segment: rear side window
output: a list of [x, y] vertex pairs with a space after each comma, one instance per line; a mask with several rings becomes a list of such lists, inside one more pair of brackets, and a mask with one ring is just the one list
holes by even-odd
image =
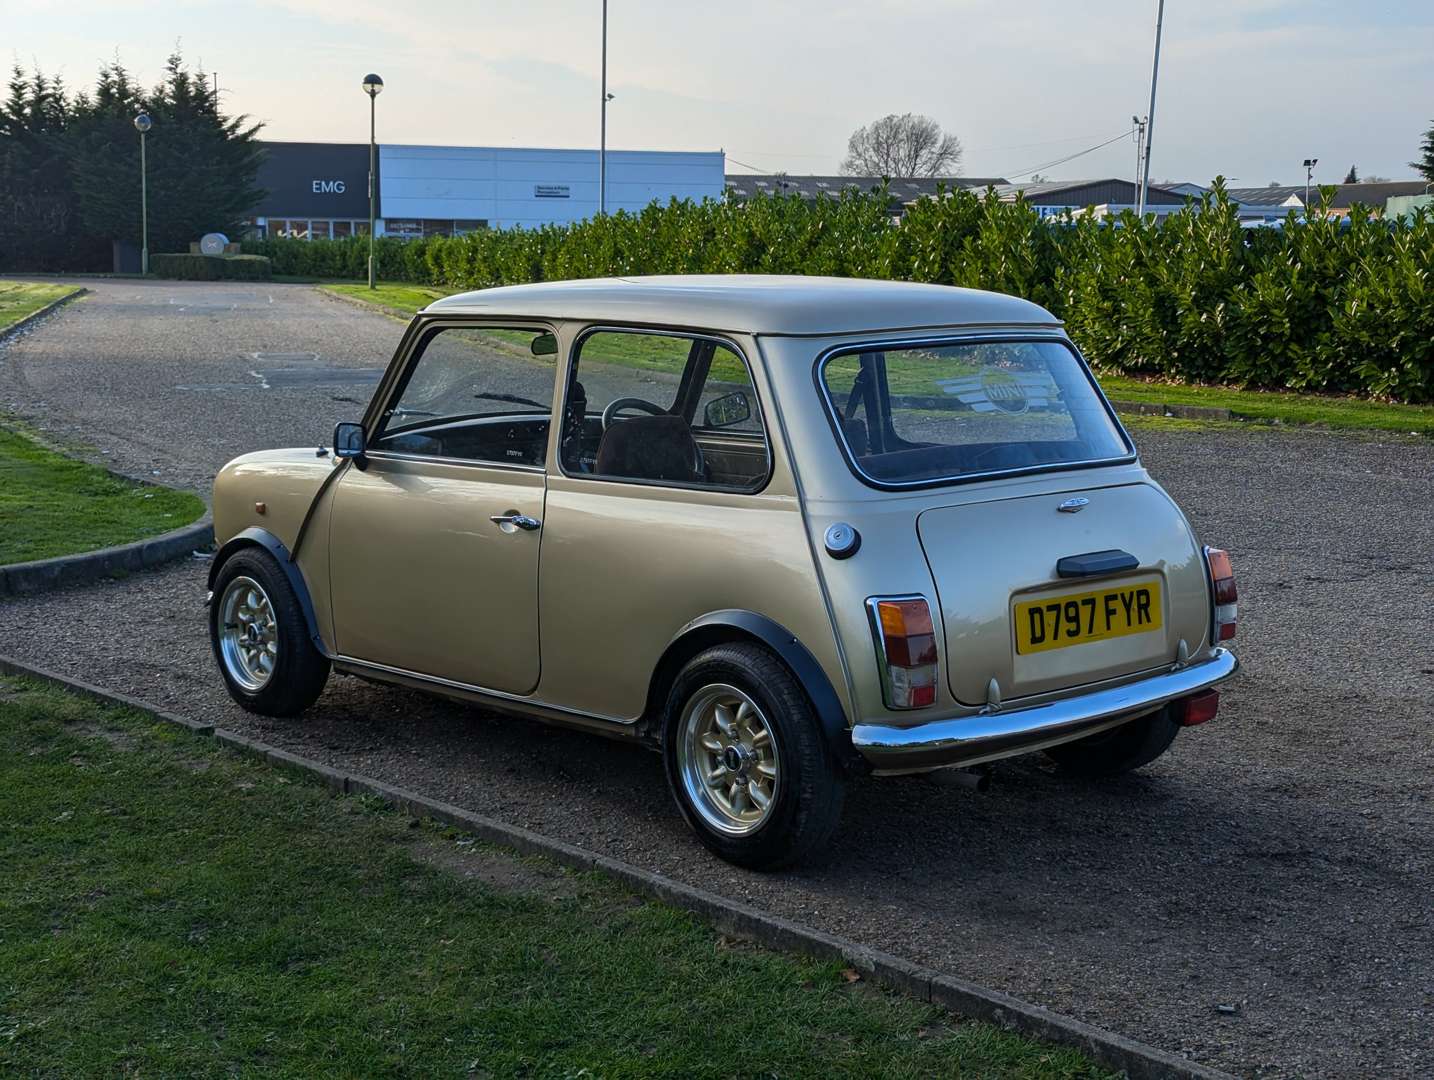
[[1133, 452], [1071, 347], [1054, 340], [945, 343], [841, 352], [823, 363], [820, 374], [843, 444], [860, 477], [880, 484], [907, 485], [934, 483], [990, 473], [1094, 463], [1125, 458]]
[[654, 332], [600, 329], [583, 336], [578, 345], [565, 404], [560, 452], [563, 469], [572, 476], [650, 484], [715, 488], [748, 492], [763, 488], [770, 471], [770, 456], [755, 388], [745, 360], [729, 343], [713, 338]]

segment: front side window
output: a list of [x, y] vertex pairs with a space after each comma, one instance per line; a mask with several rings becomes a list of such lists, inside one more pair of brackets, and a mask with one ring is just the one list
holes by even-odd
[[912, 485], [1005, 471], [1092, 463], [1123, 458], [1133, 453], [1073, 350], [1059, 341], [989, 341], [938, 344], [841, 352], [825, 361], [820, 373], [836, 423], [851, 460], [860, 475], [879, 484]]
[[406, 378], [382, 415], [370, 448], [375, 451], [511, 465], [542, 466], [545, 461], [555, 382], [556, 343], [551, 333], [538, 329], [453, 327], [434, 330], [420, 345], [416, 360], [411, 361]]
[[619, 480], [752, 491], [764, 486], [771, 465], [767, 441], [752, 377], [743, 357], [724, 341], [686, 335], [600, 330], [580, 338], [569, 385], [561, 444], [562, 467], [570, 475]]

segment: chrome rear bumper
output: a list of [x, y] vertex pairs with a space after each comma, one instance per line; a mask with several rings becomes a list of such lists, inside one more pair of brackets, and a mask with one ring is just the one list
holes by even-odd
[[1216, 648], [1208, 660], [1110, 689], [1054, 701], [1043, 705], [936, 720], [906, 728], [876, 723], [857, 723], [852, 730], [853, 744], [878, 773], [914, 772], [954, 765], [968, 765], [1047, 748], [1094, 733], [1225, 680], [1238, 670], [1238, 659], [1226, 649]]

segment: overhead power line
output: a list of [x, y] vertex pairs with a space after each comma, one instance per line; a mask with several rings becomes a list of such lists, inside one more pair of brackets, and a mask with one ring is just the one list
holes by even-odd
[[739, 160], [727, 154], [724, 161], [752, 170], [754, 173], [763, 174], [771, 174], [772, 170], [765, 169]]
[[1080, 151], [1021, 170], [999, 173], [1009, 179], [1025, 176], [1063, 164], [1130, 137], [1131, 131], [1127, 129], [1121, 133]]

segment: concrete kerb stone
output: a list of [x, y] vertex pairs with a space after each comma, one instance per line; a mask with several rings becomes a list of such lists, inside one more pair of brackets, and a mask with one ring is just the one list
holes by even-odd
[[75, 291], [57, 299], [0, 330], [0, 344], [10, 337], [20, 332], [25, 328], [50, 314], [59, 308], [90, 293], [89, 289], [81, 287]]
[[29, 678], [77, 693], [103, 704], [119, 705], [202, 735], [210, 735], [223, 746], [292, 772], [309, 775], [337, 793], [371, 796], [408, 815], [444, 824], [523, 854], [539, 855], [574, 869], [602, 871], [637, 892], [691, 912], [725, 934], [778, 950], [845, 962], [869, 980], [972, 1019], [981, 1020], [1031, 1038], [1078, 1049], [1103, 1066], [1123, 1071], [1133, 1080], [1233, 1080], [1232, 1076], [1001, 993], [826, 933], [620, 861], [364, 776], [352, 775], [248, 737], [164, 712], [137, 699], [1, 656], [0, 673]]
[[348, 789], [348, 776], [344, 772], [281, 749], [250, 741], [254, 751], [262, 751], [263, 758], [277, 768], [316, 779], [336, 794], [346, 794]]
[[0, 655], [0, 674], [31, 679], [108, 706], [120, 706], [186, 730], [200, 736], [213, 736], [216, 732], [214, 725], [188, 719], [162, 710], [129, 695], [104, 689], [83, 681], [18, 662]]
[[214, 540], [212, 516], [207, 510], [198, 521], [155, 537], [109, 548], [46, 559], [0, 566], [0, 596], [32, 594], [154, 568], [212, 546]]

